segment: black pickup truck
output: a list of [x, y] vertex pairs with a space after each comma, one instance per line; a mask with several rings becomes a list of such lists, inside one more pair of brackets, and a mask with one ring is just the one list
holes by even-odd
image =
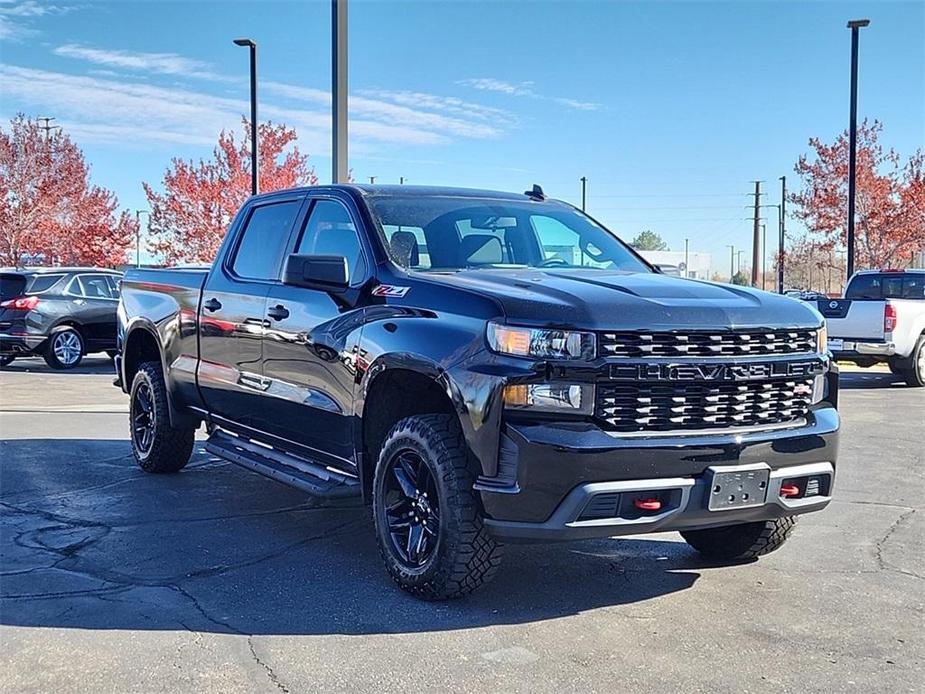
[[205, 423], [211, 453], [321, 497], [360, 496], [371, 505], [378, 544], [389, 573], [402, 588], [428, 600], [460, 596], [480, 586], [496, 572], [505, 542], [568, 540], [674, 530], [703, 555], [724, 560], [758, 557], [782, 545], [799, 514], [824, 508], [831, 500], [838, 440], [837, 370], [828, 357], [822, 316], [806, 303], [750, 289], [665, 276], [590, 217], [566, 203], [546, 199], [539, 186], [523, 194], [427, 187], [336, 185], [275, 192], [251, 198], [235, 218], [211, 269], [129, 270], [122, 283], [117, 384], [130, 396], [131, 441], [139, 465], [148, 472], [177, 472], [189, 461], [196, 428]]

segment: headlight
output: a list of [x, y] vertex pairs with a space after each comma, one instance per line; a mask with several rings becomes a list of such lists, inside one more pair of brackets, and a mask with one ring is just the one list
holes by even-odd
[[537, 411], [582, 414], [591, 414], [593, 410], [594, 399], [593, 392], [593, 386], [589, 384], [571, 384], [546, 383], [542, 384], [527, 384], [509, 385], [504, 388], [504, 405], [509, 408], [528, 408], [532, 411]]
[[827, 327], [824, 321], [822, 327], [816, 331], [817, 343], [817, 352], [823, 354], [828, 352], [827, 341]]
[[496, 323], [488, 323], [487, 339], [492, 350], [503, 354], [544, 359], [571, 359], [594, 360], [596, 340], [593, 333], [569, 330], [549, 329], [539, 329], [509, 326]]

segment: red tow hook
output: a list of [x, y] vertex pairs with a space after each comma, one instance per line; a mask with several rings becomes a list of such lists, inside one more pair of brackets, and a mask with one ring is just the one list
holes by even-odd
[[646, 499], [638, 498], [634, 500], [634, 506], [640, 510], [649, 511], [657, 511], [661, 509], [663, 503], [657, 498], [648, 498]]
[[780, 489], [780, 496], [785, 498], [796, 497], [800, 495], [800, 488], [795, 484], [783, 484]]

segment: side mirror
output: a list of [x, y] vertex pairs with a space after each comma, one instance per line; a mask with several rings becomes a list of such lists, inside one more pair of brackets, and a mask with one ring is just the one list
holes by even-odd
[[287, 259], [283, 280], [284, 284], [294, 286], [325, 291], [334, 291], [346, 289], [349, 284], [347, 259], [343, 256], [309, 255], [291, 254]]

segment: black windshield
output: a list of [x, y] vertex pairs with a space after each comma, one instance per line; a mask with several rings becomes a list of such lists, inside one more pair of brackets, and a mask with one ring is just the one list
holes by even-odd
[[635, 272], [651, 272], [650, 268], [610, 232], [573, 208], [560, 203], [535, 203], [524, 201], [442, 196], [389, 196], [369, 199], [369, 205], [381, 225], [388, 250], [396, 263], [411, 270], [455, 271], [471, 268], [540, 267], [560, 268], [576, 267]]

